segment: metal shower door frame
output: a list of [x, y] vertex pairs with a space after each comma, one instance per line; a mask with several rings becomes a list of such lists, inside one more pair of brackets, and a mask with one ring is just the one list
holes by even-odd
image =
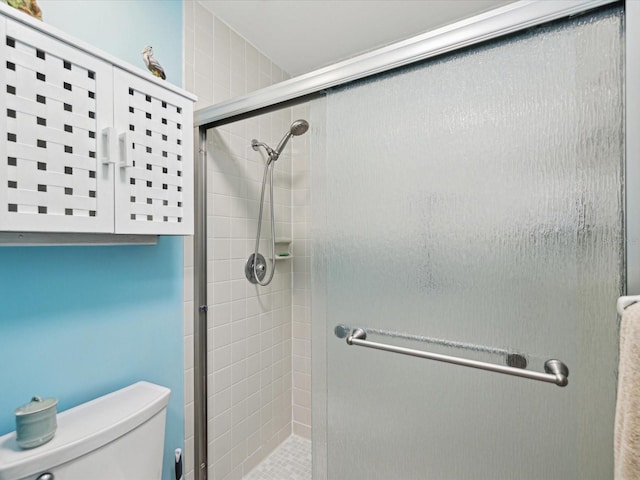
[[[206, 142], [208, 129], [290, 104], [302, 103], [330, 88], [516, 32], [613, 3], [620, 3], [615, 0], [552, 0], [548, 1], [522, 0], [441, 28], [285, 81], [232, 100], [198, 110], [194, 114], [195, 181], [194, 294], [194, 428], [194, 455], [195, 479], [201, 480], [207, 479], [207, 332], [207, 286], [206, 263], [207, 256], [206, 219]], [[640, 295], [640, 135], [626, 134], [625, 184], [626, 292]], [[625, 67], [625, 132], [640, 132], [640, 55], [637, 47], [640, 43], [640, 2], [625, 0]], [[314, 412], [324, 412], [314, 416], [313, 442], [315, 447], [326, 454], [326, 395], [314, 398]], [[326, 342], [322, 339], [323, 327], [312, 323], [312, 337], [317, 339], [313, 346], [312, 369], [314, 373], [326, 372]], [[314, 479], [327, 480], [326, 461], [324, 465], [314, 465]], [[626, 219], [639, 219], [634, 224]]]

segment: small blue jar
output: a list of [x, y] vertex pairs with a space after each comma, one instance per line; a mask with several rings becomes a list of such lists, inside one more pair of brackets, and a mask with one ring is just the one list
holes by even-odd
[[51, 440], [55, 434], [57, 428], [56, 409], [58, 401], [54, 398], [43, 399], [35, 395], [30, 402], [17, 408], [14, 412], [16, 417], [16, 439], [18, 446], [24, 449], [34, 448], [43, 444]]

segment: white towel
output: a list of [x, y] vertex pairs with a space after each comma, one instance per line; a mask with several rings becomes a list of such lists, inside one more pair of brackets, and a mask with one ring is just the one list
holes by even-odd
[[640, 478], [640, 302], [626, 308], [622, 316], [620, 328], [620, 350], [617, 397], [615, 420], [614, 453], [614, 480], [636, 480]]

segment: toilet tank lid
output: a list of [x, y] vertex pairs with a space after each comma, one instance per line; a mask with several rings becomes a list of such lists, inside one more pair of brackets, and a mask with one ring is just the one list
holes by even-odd
[[17, 446], [15, 432], [0, 437], [0, 480], [14, 480], [38, 473], [48, 468], [52, 468], [86, 454], [118, 438], [142, 424], [167, 407], [170, 393], [168, 388], [142, 381], [57, 414], [58, 428], [53, 439], [40, 447], [24, 450]]

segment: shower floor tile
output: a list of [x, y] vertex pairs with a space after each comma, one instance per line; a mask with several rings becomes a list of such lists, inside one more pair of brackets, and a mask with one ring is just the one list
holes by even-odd
[[311, 480], [312, 476], [311, 461], [311, 441], [298, 436], [289, 436], [276, 450], [245, 477], [244, 480]]

